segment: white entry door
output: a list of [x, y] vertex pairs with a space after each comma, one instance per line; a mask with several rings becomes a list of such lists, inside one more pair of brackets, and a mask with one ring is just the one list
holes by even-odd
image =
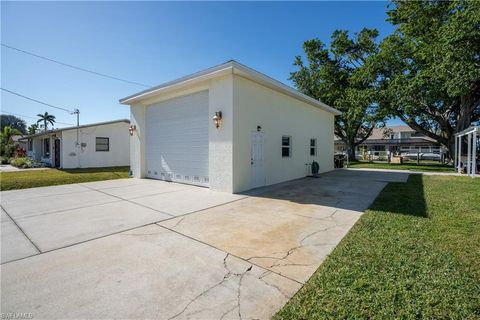
[[263, 132], [252, 132], [251, 143], [251, 174], [252, 188], [262, 187], [266, 185], [265, 165], [265, 151], [264, 153], [265, 136]]
[[208, 157], [209, 153], [208, 126], [210, 122], [208, 111], [208, 91], [203, 91], [198, 93], [182, 96], [147, 106], [145, 116], [146, 127], [145, 131], [146, 141], [145, 145], [146, 161], [146, 177], [151, 178], [205, 186], [209, 186]]

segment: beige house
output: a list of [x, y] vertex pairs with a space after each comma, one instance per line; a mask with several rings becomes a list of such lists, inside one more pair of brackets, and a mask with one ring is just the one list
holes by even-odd
[[[357, 156], [360, 157], [366, 153], [374, 157], [390, 154], [415, 155], [419, 153], [423, 154], [425, 158], [440, 158], [440, 154], [445, 151], [436, 141], [420, 133], [405, 125], [400, 125], [374, 129], [371, 136], [365, 140], [362, 144], [357, 147], [356, 152]], [[337, 137], [335, 137], [335, 153], [341, 153], [345, 151], [344, 143]]]
[[131, 141], [131, 168], [135, 177], [144, 177], [204, 186], [218, 191], [237, 192], [307, 176], [310, 163], [316, 160], [322, 173], [333, 169], [333, 133], [334, 117], [341, 112], [317, 100], [311, 98], [261, 73], [234, 61], [225, 63], [135, 94], [120, 100], [122, 104], [130, 105], [133, 135]]

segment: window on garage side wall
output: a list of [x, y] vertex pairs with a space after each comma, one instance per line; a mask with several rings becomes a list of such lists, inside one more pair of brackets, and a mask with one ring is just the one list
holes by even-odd
[[317, 140], [313, 138], [311, 139], [310, 140], [310, 156], [316, 156], [317, 152]]
[[109, 138], [105, 137], [96, 137], [96, 151], [107, 152], [109, 151]]
[[289, 136], [282, 136], [282, 157], [291, 157], [291, 137]]

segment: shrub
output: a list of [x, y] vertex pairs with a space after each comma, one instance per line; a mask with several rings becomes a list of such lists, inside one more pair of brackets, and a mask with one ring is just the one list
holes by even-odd
[[8, 164], [10, 163], [10, 159], [7, 157], [2, 157], [4, 156], [0, 157], [0, 163], [3, 164]]
[[14, 155], [16, 150], [16, 146], [13, 144], [4, 144], [2, 141], [0, 149], [0, 155], [8, 158], [13, 156]]
[[16, 167], [23, 168], [30, 168], [34, 166], [34, 161], [29, 158], [25, 157], [21, 157], [23, 158], [16, 158], [11, 160], [10, 163], [12, 165]]

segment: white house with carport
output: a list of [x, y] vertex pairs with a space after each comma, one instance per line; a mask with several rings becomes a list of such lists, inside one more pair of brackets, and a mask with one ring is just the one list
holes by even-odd
[[56, 129], [27, 136], [25, 136], [19, 140], [27, 142], [27, 156], [33, 159], [41, 162], [48, 166], [62, 168], [79, 168], [102, 167], [127, 166], [130, 164], [130, 146], [129, 123], [128, 119], [118, 120]]
[[225, 63], [135, 94], [120, 100], [122, 104], [130, 105], [131, 115], [131, 167], [134, 177], [159, 179], [209, 187], [213, 190], [234, 193], [307, 176], [309, 163], [318, 162], [320, 172], [331, 171], [334, 166], [334, 116], [341, 114], [338, 110], [299, 92], [263, 74], [235, 61]]

